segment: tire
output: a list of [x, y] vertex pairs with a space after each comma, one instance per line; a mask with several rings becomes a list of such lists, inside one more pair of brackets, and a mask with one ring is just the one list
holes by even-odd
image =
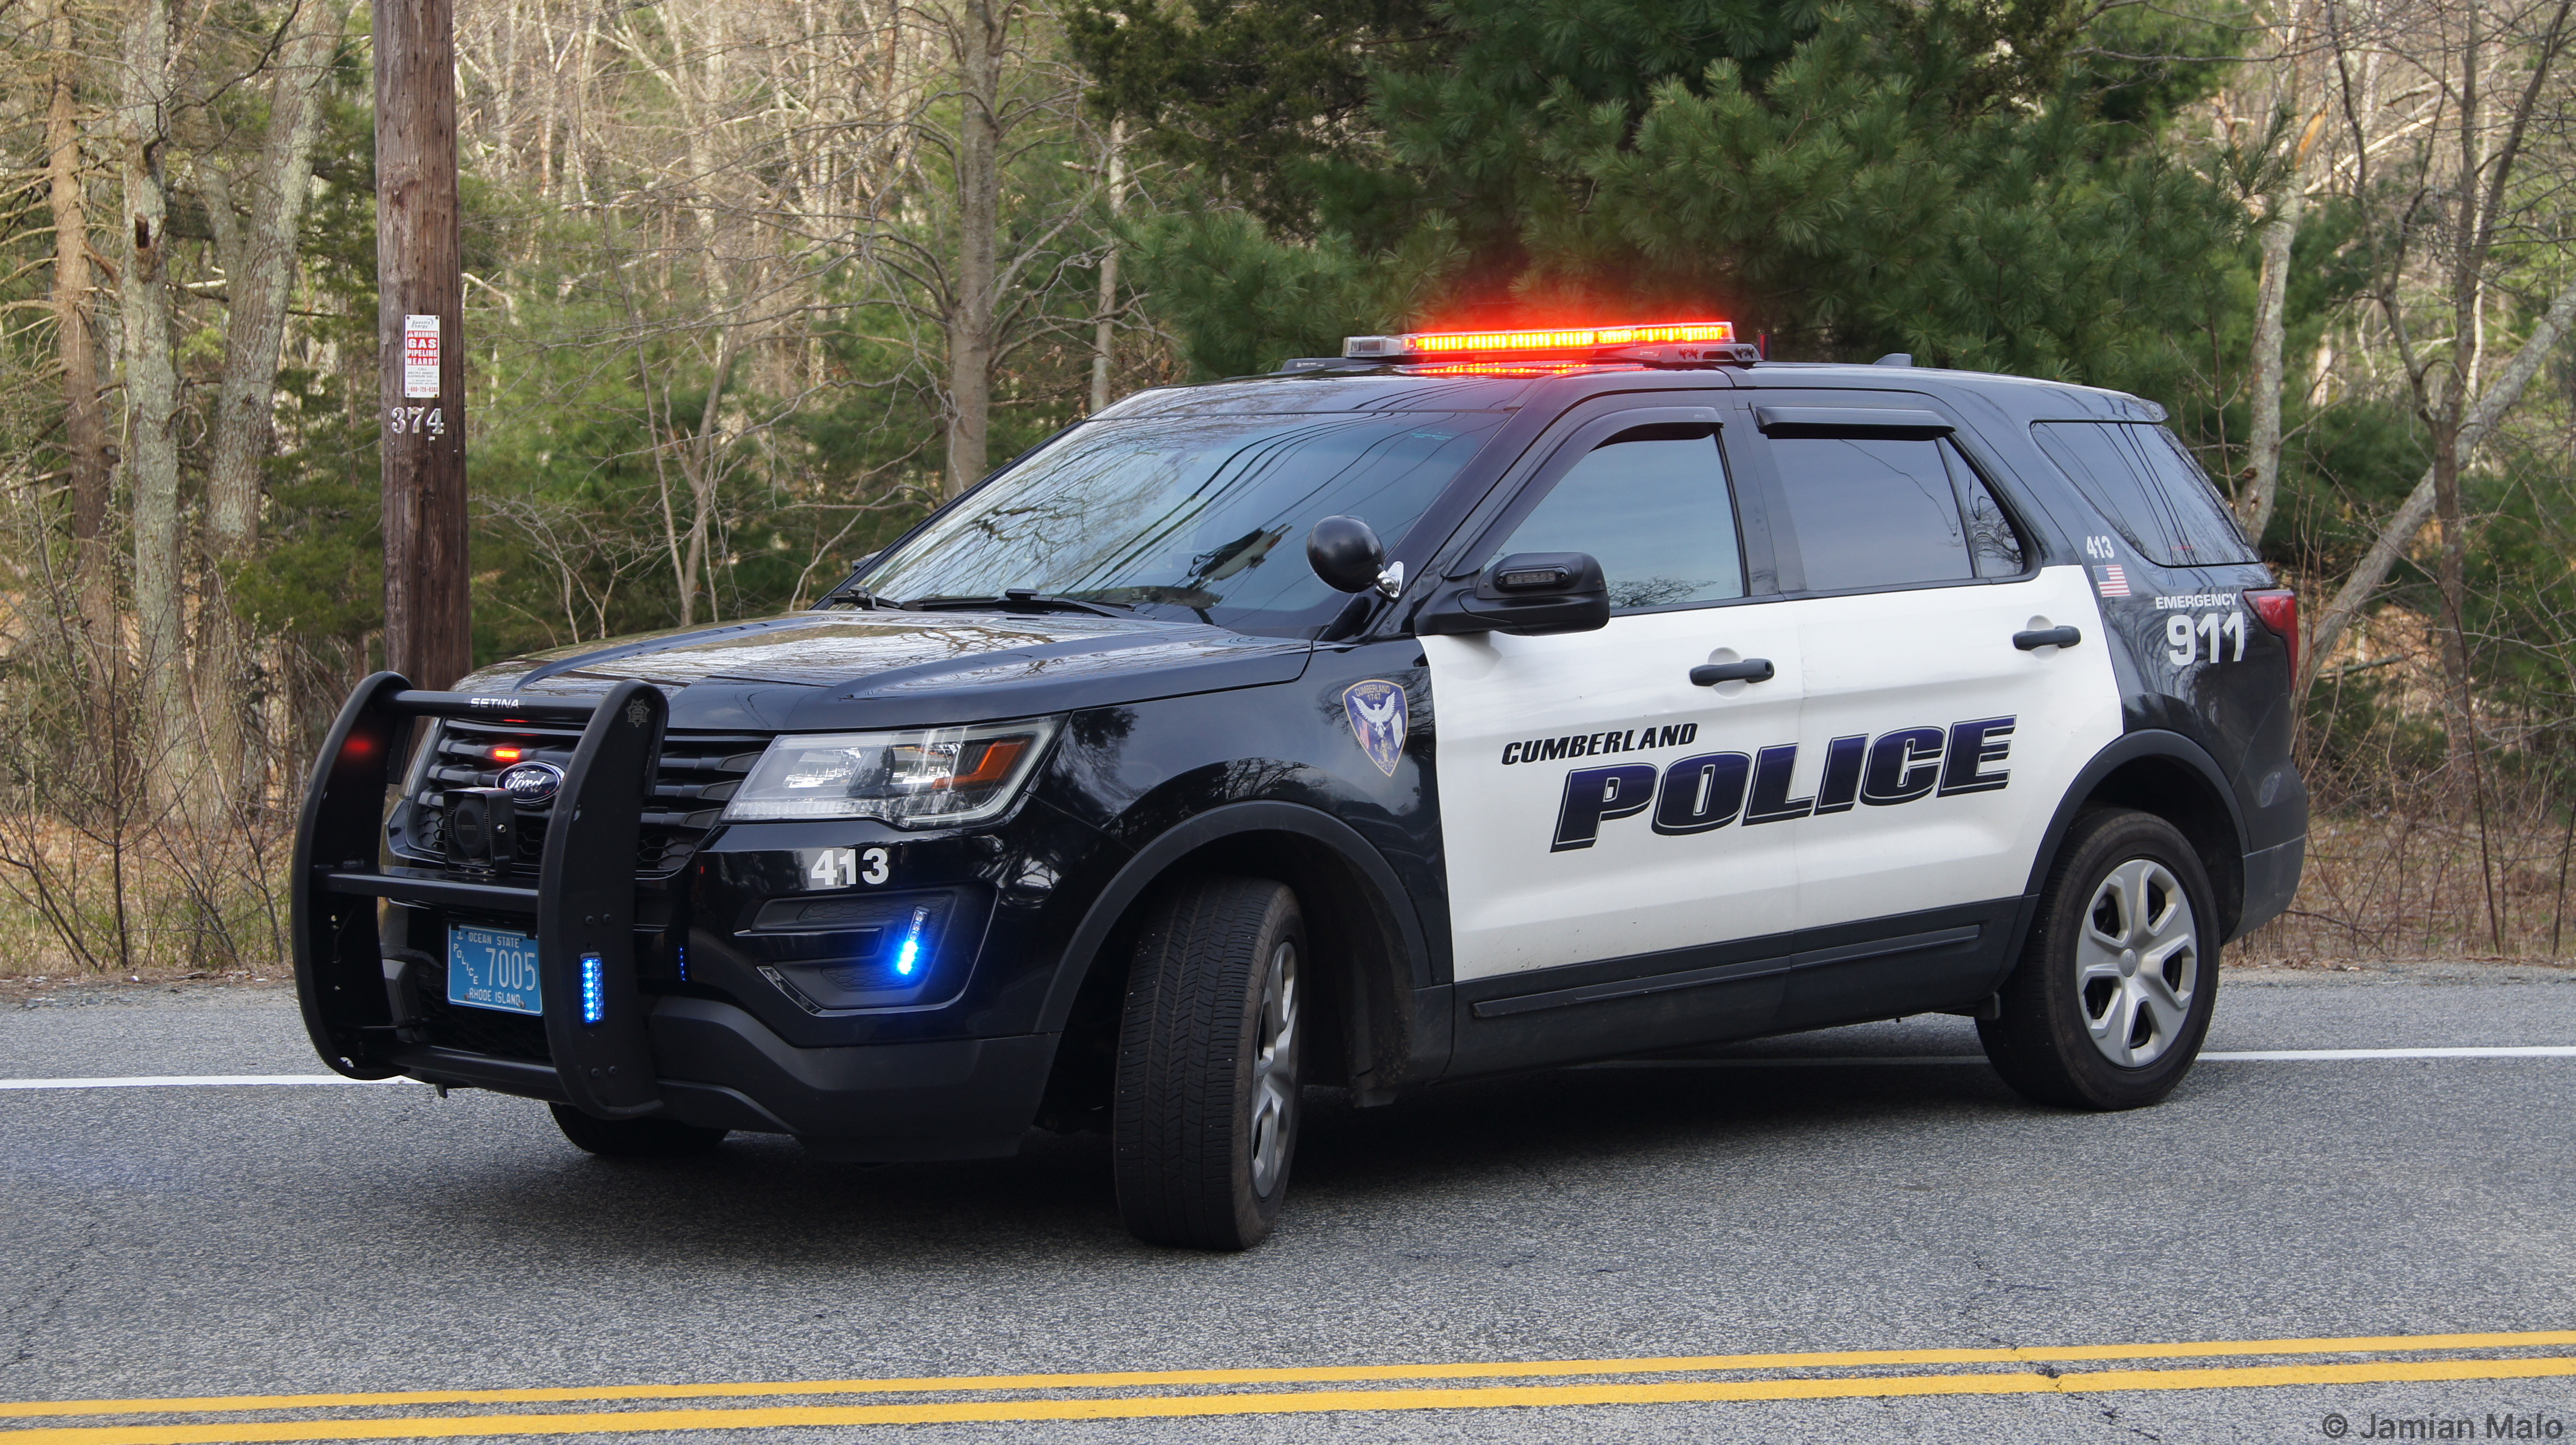
[[1271, 1234], [1285, 1196], [1298, 1130], [1305, 932], [1297, 899], [1289, 888], [1269, 880], [1212, 877], [1183, 888], [1154, 908], [1139, 936], [1124, 1002], [1111, 1122], [1116, 1193], [1122, 1218], [1136, 1238], [1158, 1245], [1216, 1250], [1246, 1250]]
[[2040, 898], [2036, 918], [2015, 970], [1999, 992], [1999, 1018], [1978, 1023], [1986, 1055], [2010, 1087], [2035, 1102], [2077, 1109], [2122, 1110], [2156, 1104], [2172, 1092], [2196, 1060], [2212, 1016], [2219, 975], [2220, 928], [2215, 896], [2196, 853], [2178, 830], [2161, 818], [2139, 811], [2100, 809], [2083, 812], [2070, 827]]
[[557, 1125], [568, 1140], [589, 1153], [605, 1157], [638, 1158], [662, 1158], [700, 1155], [712, 1150], [727, 1136], [728, 1130], [695, 1126], [653, 1117], [603, 1121], [564, 1104], [549, 1105]]

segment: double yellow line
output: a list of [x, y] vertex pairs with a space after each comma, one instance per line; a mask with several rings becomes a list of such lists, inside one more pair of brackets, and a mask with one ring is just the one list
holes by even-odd
[[[2576, 1377], [2576, 1356], [2521, 1353], [2576, 1344], [2576, 1330], [2019, 1348], [1833, 1352], [1217, 1370], [1148, 1371], [0, 1403], [0, 1419], [129, 1416], [128, 1424], [0, 1428], [0, 1445], [211, 1445], [215, 1442], [374, 1440], [973, 1422], [1018, 1422], [1881, 1397], [2059, 1394]], [[1003, 1396], [877, 1404], [773, 1404], [686, 1408], [309, 1417], [311, 1412], [471, 1406], [888, 1395]], [[1338, 1386], [1384, 1382], [1515, 1380], [1573, 1380], [1577, 1383], [1245, 1390], [1247, 1386]], [[2286, 1357], [2300, 1363], [2057, 1369], [2113, 1362]], [[147, 1418], [251, 1413], [304, 1414], [309, 1418], [144, 1423]], [[1604, 1377], [1714, 1374], [1759, 1377], [1619, 1383]], [[1903, 1367], [2013, 1365], [2011, 1370], [1882, 1373]], [[2325, 1355], [2432, 1356], [2322, 1362]], [[1191, 1393], [1063, 1393], [1156, 1390]]]

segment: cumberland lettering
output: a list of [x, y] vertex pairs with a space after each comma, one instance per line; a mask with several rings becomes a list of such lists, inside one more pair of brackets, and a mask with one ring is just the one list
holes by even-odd
[[1698, 723], [1673, 724], [1509, 743], [1503, 750], [1500, 761], [1504, 766], [1687, 745], [1697, 739]]

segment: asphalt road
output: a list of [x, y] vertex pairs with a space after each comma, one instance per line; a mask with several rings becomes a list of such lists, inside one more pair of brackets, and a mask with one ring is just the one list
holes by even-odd
[[[1009, 1374], [1551, 1361], [1777, 1352], [1912, 1351], [2576, 1329], [2576, 1171], [2569, 1150], [2576, 1058], [2205, 1062], [2164, 1107], [2093, 1117], [2025, 1106], [1980, 1065], [1905, 1061], [1975, 1053], [1972, 1025], [1939, 1017], [1774, 1040], [1725, 1052], [1761, 1064], [1572, 1070], [1449, 1089], [1363, 1113], [1318, 1094], [1278, 1236], [1241, 1257], [1164, 1253], [1131, 1242], [1112, 1213], [1104, 1143], [1040, 1135], [1013, 1161], [874, 1169], [810, 1162], [789, 1142], [736, 1137], [710, 1159], [648, 1164], [595, 1161], [563, 1143], [539, 1104], [412, 1085], [0, 1090], [0, 1402]], [[2181, 1367], [2299, 1365], [2299, 1359], [2143, 1360], [2148, 1388], [2090, 1389], [2074, 1378], [2010, 1394], [1538, 1404], [1523, 1407], [856, 1425], [781, 1424], [718, 1434], [608, 1430], [588, 1438], [1139, 1441], [2316, 1440], [2331, 1412], [2366, 1439], [2374, 1420], [2534, 1415], [2576, 1438], [2576, 1376], [2168, 1388]], [[2486, 969], [2443, 975], [2237, 974], [2221, 994], [2213, 1051], [2576, 1044], [2576, 974]], [[170, 996], [144, 991], [0, 1012], [0, 1078], [316, 1072], [288, 996], [272, 991]], [[639, 1408], [620, 1403], [439, 1404], [58, 1419], [0, 1407], [0, 1440], [146, 1440], [175, 1420], [256, 1433], [260, 1421]], [[1972, 1366], [1781, 1364], [1724, 1378], [1923, 1376]], [[646, 1402], [651, 1408], [730, 1409], [781, 1402], [749, 1397]], [[2471, 1355], [2576, 1356], [2576, 1341]], [[947, 1389], [898, 1402], [1033, 1398]], [[785, 1404], [881, 1406], [887, 1397], [833, 1395]], [[1255, 1388], [1139, 1383], [1127, 1395]], [[1122, 1391], [1058, 1386], [1036, 1397], [1115, 1398]], [[2444, 1357], [2390, 1349], [2328, 1360]]]

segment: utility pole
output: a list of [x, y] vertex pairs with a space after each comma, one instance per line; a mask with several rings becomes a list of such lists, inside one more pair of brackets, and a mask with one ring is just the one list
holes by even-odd
[[382, 448], [381, 455], [386, 665], [423, 689], [445, 689], [470, 668], [470, 615], [465, 477], [460, 214], [458, 196], [452, 0], [373, 0]]

